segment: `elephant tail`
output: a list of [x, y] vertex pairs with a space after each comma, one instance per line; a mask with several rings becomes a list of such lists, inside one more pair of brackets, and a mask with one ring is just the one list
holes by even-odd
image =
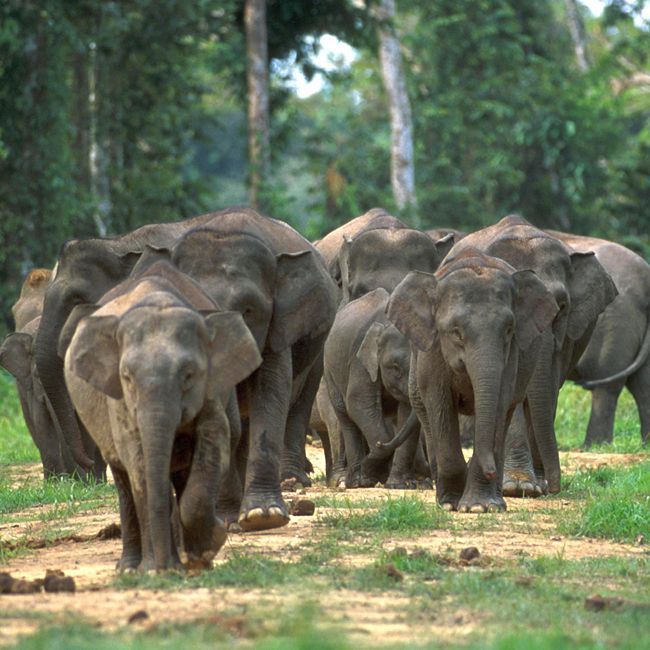
[[613, 375], [600, 379], [588, 381], [576, 381], [579, 385], [588, 390], [622, 379], [629, 377], [639, 369], [645, 362], [650, 352], [650, 323], [649, 321], [642, 344], [635, 358], [631, 364], [621, 371]]
[[414, 410], [412, 410], [409, 416], [400, 430], [393, 439], [385, 443], [377, 440], [376, 447], [385, 451], [392, 452], [402, 445], [409, 437], [419, 430], [419, 421]]

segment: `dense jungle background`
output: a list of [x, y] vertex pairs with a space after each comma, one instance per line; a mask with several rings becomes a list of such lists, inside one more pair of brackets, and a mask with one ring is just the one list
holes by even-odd
[[[394, 21], [413, 118], [416, 201], [398, 210], [390, 183], [390, 119], [380, 72], [378, 2], [271, 0], [267, 1], [270, 160], [253, 203], [272, 216], [286, 220], [311, 239], [378, 204], [422, 227], [447, 226], [473, 230], [516, 210], [538, 226], [606, 236], [649, 256], [650, 152], [650, 40], [642, 2], [608, 1], [598, 17], [576, 0], [399, 0]], [[0, 331], [11, 327], [9, 310], [25, 273], [33, 266], [52, 266], [62, 242], [69, 238], [120, 233], [149, 222], [173, 220], [248, 201], [251, 172], [247, 142], [247, 51], [243, 0], [6, 0], [0, 4], [0, 282]], [[328, 70], [320, 70], [316, 56], [326, 33], [353, 47], [356, 55], [345, 60], [333, 50]], [[320, 90], [306, 97], [296, 89], [297, 70], [308, 79], [321, 74]]]

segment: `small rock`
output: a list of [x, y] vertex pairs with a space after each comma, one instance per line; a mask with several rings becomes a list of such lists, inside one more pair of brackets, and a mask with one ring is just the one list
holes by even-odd
[[394, 564], [388, 563], [382, 567], [386, 575], [390, 578], [396, 581], [403, 581], [404, 577], [403, 573], [396, 568]]
[[44, 588], [46, 592], [54, 593], [65, 592], [74, 593], [76, 589], [75, 580], [70, 576], [66, 576], [62, 571], [56, 570], [46, 570], [46, 574], [43, 583]]
[[15, 580], [9, 573], [5, 572], [0, 572], [0, 594], [7, 594], [11, 593], [12, 587]]
[[147, 611], [143, 610], [139, 610], [134, 613], [128, 618], [128, 624], [131, 624], [149, 619], [149, 615]]
[[287, 492], [294, 492], [296, 489], [296, 485], [298, 481], [296, 477], [292, 477], [282, 481], [280, 486], [282, 491]]
[[41, 587], [34, 581], [23, 580], [17, 579], [19, 580], [14, 580], [10, 593], [19, 595], [37, 593], [41, 591]]
[[103, 540], [116, 539], [121, 537], [121, 528], [120, 524], [113, 523], [106, 526], [99, 531], [96, 535], [97, 539]]
[[604, 597], [598, 594], [586, 598], [585, 603], [585, 609], [592, 611], [602, 611], [606, 609], [620, 609], [624, 603], [623, 599], [616, 597]]
[[300, 499], [291, 503], [290, 508], [290, 514], [296, 516], [312, 516], [315, 511], [315, 504], [313, 501], [305, 499]]
[[549, 538], [553, 541], [560, 541], [564, 538], [561, 536], [552, 536]]
[[470, 562], [480, 557], [480, 553], [477, 547], [465, 547], [460, 552], [460, 559], [465, 561]]

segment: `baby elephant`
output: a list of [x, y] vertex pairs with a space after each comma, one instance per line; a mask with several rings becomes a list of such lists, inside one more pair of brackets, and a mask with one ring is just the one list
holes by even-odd
[[386, 312], [389, 296], [386, 290], [379, 288], [345, 305], [338, 313], [325, 346], [324, 355], [324, 375], [330, 399], [342, 433], [348, 466], [345, 483], [347, 487], [373, 487], [378, 481], [386, 483], [386, 487], [415, 488], [414, 457], [419, 447], [417, 436], [397, 450], [387, 479], [391, 452], [380, 448], [377, 443], [387, 443], [394, 435], [393, 424], [400, 426], [406, 421], [411, 411], [408, 395], [409, 364], [411, 352], [408, 340], [387, 319]]
[[119, 495], [123, 548], [119, 569], [163, 570], [181, 567], [178, 549], [173, 540], [171, 521], [172, 485], [175, 490], [184, 546], [190, 560], [209, 561], [225, 542], [226, 528], [215, 511], [219, 487], [229, 467], [231, 449], [236, 447], [240, 424], [234, 387], [262, 363], [256, 342], [238, 312], [221, 312], [195, 282], [165, 262], [157, 262], [141, 277], [125, 281], [101, 300], [99, 309], [79, 322], [65, 354], [65, 377], [75, 408], [111, 467]]

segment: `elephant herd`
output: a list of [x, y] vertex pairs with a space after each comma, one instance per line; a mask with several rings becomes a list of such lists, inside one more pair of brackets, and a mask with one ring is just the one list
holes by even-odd
[[[438, 503], [445, 509], [478, 512], [505, 510], [504, 496], [536, 496], [560, 490], [560, 467], [554, 424], [559, 388], [569, 378], [592, 390], [594, 402], [585, 444], [611, 440], [617, 397], [626, 385], [637, 402], [644, 443], [650, 429], [650, 267], [632, 251], [611, 242], [538, 229], [515, 215], [469, 235], [449, 228], [420, 232], [378, 208], [352, 220], [312, 244], [288, 225], [245, 208], [233, 208], [178, 222], [148, 225], [116, 238], [66, 241], [53, 270], [36, 269], [28, 274], [13, 312], [16, 328], [0, 347], [0, 362], [16, 379], [25, 420], [41, 456], [46, 477], [68, 474], [103, 481], [108, 463], [118, 492], [123, 544], [119, 570], [161, 570], [208, 563], [224, 543], [229, 526], [247, 531], [281, 527], [290, 520], [280, 487], [284, 478], [310, 485], [305, 439], [310, 428], [322, 438], [329, 486], [406, 488], [435, 485]], [[465, 462], [461, 441], [473, 442], [472, 460]]]

